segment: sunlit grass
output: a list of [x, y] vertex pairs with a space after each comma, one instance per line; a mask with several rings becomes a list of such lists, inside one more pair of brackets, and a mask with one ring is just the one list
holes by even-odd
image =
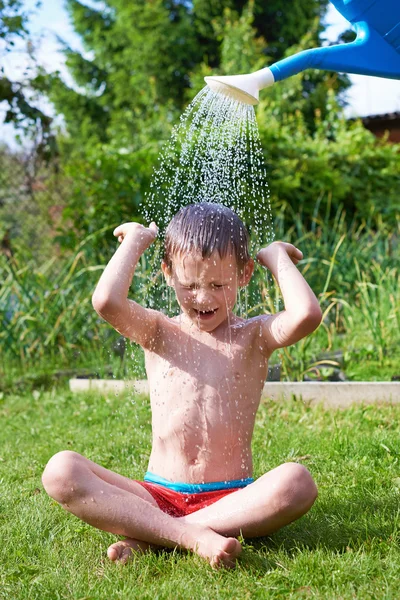
[[44, 393], [36, 391], [20, 396], [4, 396], [0, 403], [2, 430], [0, 449], [1, 468], [0, 527], [2, 542], [0, 552], [0, 597], [14, 600], [93, 599], [224, 599], [261, 598], [391, 599], [400, 597], [398, 567], [400, 558], [399, 512], [400, 490], [399, 436], [400, 406], [358, 406], [340, 411], [307, 406], [300, 402], [267, 403], [262, 406], [257, 417], [253, 446], [256, 477], [285, 461], [298, 461], [309, 468], [319, 487], [319, 498], [309, 514], [270, 538], [247, 540], [237, 570], [215, 572], [197, 556], [176, 552], [140, 557], [124, 568], [109, 563], [104, 553], [114, 536], [93, 529], [65, 512], [44, 493], [40, 480], [41, 472], [51, 455], [62, 449], [72, 449], [111, 469], [135, 478], [143, 477], [150, 448], [150, 413], [147, 399], [127, 395], [73, 395], [60, 387]]

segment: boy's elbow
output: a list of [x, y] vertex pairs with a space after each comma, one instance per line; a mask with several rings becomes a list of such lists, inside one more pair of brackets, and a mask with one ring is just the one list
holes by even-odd
[[95, 310], [98, 314], [101, 309], [101, 308], [104, 304], [104, 297], [102, 297], [96, 290], [93, 294], [91, 299], [94, 310]]
[[310, 333], [318, 328], [322, 320], [322, 312], [321, 307], [317, 304], [312, 304], [307, 310], [304, 314], [302, 318], [302, 322], [304, 326], [308, 329]]
[[108, 295], [100, 293], [96, 290], [92, 296], [92, 305], [95, 311], [101, 316], [106, 312], [112, 309], [112, 301]]

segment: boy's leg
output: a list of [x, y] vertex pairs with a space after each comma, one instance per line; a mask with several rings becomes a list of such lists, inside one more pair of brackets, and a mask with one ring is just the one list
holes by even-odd
[[245, 537], [256, 537], [268, 535], [274, 532], [305, 514], [312, 506], [317, 496], [317, 488], [310, 474], [306, 468], [296, 463], [285, 463], [267, 473], [245, 488], [232, 493], [209, 506], [179, 519], [188, 524], [195, 524], [208, 526], [220, 534], [228, 536], [237, 536], [241, 534]]
[[214, 566], [221, 564], [232, 567], [241, 550], [239, 542], [235, 539], [222, 537], [206, 525], [186, 523], [161, 512], [155, 501], [141, 485], [105, 469], [74, 452], [65, 451], [57, 454], [49, 462], [43, 474], [42, 480], [47, 493], [63, 506], [67, 510], [91, 525], [108, 532], [122, 535], [135, 540], [168, 547], [181, 547], [192, 550], [205, 558]]

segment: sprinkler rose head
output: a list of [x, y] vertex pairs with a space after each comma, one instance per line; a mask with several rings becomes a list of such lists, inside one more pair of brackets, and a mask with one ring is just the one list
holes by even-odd
[[267, 68], [250, 74], [227, 76], [210, 76], [204, 78], [207, 84], [211, 90], [248, 105], [257, 105], [259, 102], [259, 90], [274, 84], [274, 78], [271, 70]]
[[234, 77], [205, 77], [205, 80], [209, 88], [213, 91], [221, 94], [245, 104], [253, 105], [257, 105], [259, 103], [258, 94], [258, 90], [255, 90], [254, 95], [251, 94], [246, 91], [227, 82], [226, 80], [230, 80]]

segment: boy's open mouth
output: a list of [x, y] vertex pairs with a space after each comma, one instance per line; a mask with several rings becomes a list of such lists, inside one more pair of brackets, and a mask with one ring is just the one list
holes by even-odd
[[193, 309], [196, 315], [199, 319], [208, 319], [214, 316], [216, 313], [218, 309], [216, 308], [217, 309], [209, 310], [201, 310]]

